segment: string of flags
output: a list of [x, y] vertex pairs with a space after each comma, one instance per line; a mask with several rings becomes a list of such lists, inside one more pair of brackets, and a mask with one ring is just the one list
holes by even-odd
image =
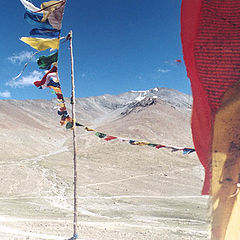
[[[83, 127], [86, 131], [90, 132], [94, 132], [96, 136], [108, 142], [108, 141], [115, 140], [119, 140], [122, 142], [126, 142], [132, 145], [139, 146], [147, 146], [152, 147], [158, 149], [163, 149], [161, 148], [169, 149], [173, 152], [182, 151], [184, 155], [187, 154], [189, 154], [195, 152], [195, 149], [191, 148], [182, 148], [164, 145], [162, 144], [152, 143], [143, 141], [139, 141], [123, 138], [106, 134], [106, 133], [99, 132], [96, 130], [83, 125], [77, 122], [76, 121], [76, 126], [78, 126]], [[72, 122], [68, 122], [66, 125], [67, 130], [68, 129], [72, 129], [73, 128], [73, 124]]]
[[[40, 89], [48, 88], [53, 90], [56, 95], [59, 107], [58, 111], [58, 115], [61, 117], [60, 124], [64, 125], [69, 122], [72, 122], [72, 119], [69, 115], [67, 111], [59, 80], [58, 71], [58, 52], [60, 41], [60, 34], [62, 25], [62, 21], [66, 0], [57, 0], [53, 1], [43, 2], [39, 8], [33, 5], [30, 1], [24, 0], [20, 0], [25, 8], [25, 12], [24, 17], [27, 23], [34, 27], [30, 32], [30, 37], [23, 37], [19, 39], [24, 42], [30, 46], [38, 51], [37, 53], [50, 49], [51, 54], [46, 56], [44, 55], [39, 57], [37, 60], [38, 67], [43, 70], [47, 71], [43, 77], [42, 80], [34, 82], [34, 85]], [[15, 79], [21, 75], [23, 71], [15, 78]], [[24, 70], [27, 64], [25, 64]]]
[[[58, 110], [58, 114], [61, 118], [60, 122], [62, 126], [70, 122], [73, 124], [73, 120], [69, 115], [67, 111], [61, 88], [59, 80], [58, 71], [58, 52], [60, 41], [60, 34], [62, 23], [62, 21], [66, 0], [59, 0], [44, 2], [41, 4], [40, 8], [36, 7], [32, 4], [30, 0], [20, 0], [26, 10], [24, 15], [24, 19], [31, 25], [34, 27], [30, 32], [30, 37], [22, 37], [20, 40], [24, 42], [30, 46], [38, 51], [32, 57], [39, 52], [44, 51], [50, 49], [51, 54], [46, 56], [41, 56], [37, 59], [37, 63], [39, 68], [47, 71], [43, 77], [40, 81], [35, 81], [34, 85], [40, 89], [49, 88], [53, 90], [56, 95], [58, 102], [59, 109]], [[74, 228], [73, 235], [69, 240], [73, 240], [78, 238], [78, 235], [76, 234], [77, 226], [77, 211], [76, 190], [76, 178], [74, 177], [74, 219], [73, 224]], [[20, 77], [29, 62], [25, 64], [23, 71], [15, 78]], [[74, 168], [76, 169], [76, 161], [74, 161]], [[65, 41], [69, 40], [68, 35], [65, 39]], [[76, 176], [75, 171], [73, 175]]]

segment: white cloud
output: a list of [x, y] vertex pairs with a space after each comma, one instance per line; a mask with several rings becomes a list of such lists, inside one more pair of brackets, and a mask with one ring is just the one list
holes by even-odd
[[166, 73], [170, 71], [169, 69], [160, 69], [160, 68], [156, 71], [162, 73]]
[[8, 86], [16, 88], [19, 87], [23, 87], [28, 86], [33, 84], [33, 82], [38, 81], [40, 81], [41, 80], [43, 76], [41, 72], [35, 70], [27, 76], [23, 77], [18, 80], [11, 80], [5, 84]]
[[11, 93], [8, 91], [3, 91], [5, 92], [0, 92], [0, 97], [6, 98], [10, 98], [11, 97]]
[[85, 78], [86, 76], [86, 74], [84, 73], [80, 75], [82, 76], [80, 77]]
[[20, 64], [25, 61], [30, 60], [33, 54], [33, 52], [25, 51], [23, 51], [17, 54], [13, 54], [15, 55], [8, 57], [8, 59], [11, 63], [16, 64]]

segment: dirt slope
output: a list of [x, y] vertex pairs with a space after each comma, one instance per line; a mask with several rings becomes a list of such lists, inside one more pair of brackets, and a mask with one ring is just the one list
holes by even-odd
[[[158, 150], [147, 146], [143, 147], [135, 146], [115, 140], [110, 143], [98, 138], [80, 127], [77, 129], [78, 147], [78, 227], [79, 239], [88, 240], [126, 240], [169, 240], [208, 239], [207, 198], [200, 195], [203, 178], [203, 170], [197, 158], [195, 153], [186, 156], [179, 152], [173, 153], [167, 149]], [[72, 236], [72, 132], [59, 126], [54, 101], [33, 100], [23, 101], [10, 100], [0, 102], [0, 166], [0, 240], [20, 239], [66, 239]], [[83, 113], [80, 120], [89, 126], [109, 134], [133, 139], [180, 146], [192, 147], [190, 125], [190, 111], [186, 108], [177, 108], [157, 99], [151, 106], [134, 107], [128, 114], [121, 114], [127, 108], [116, 109], [105, 111], [82, 112], [82, 106], [77, 106], [78, 114]]]

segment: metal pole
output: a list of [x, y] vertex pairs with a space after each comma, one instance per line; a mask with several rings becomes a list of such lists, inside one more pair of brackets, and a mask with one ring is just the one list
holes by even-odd
[[72, 97], [71, 101], [72, 107], [72, 111], [73, 131], [73, 155], [74, 175], [73, 183], [74, 187], [74, 211], [73, 232], [73, 236], [76, 236], [77, 232], [77, 161], [76, 157], [77, 153], [76, 132], [76, 128], [75, 105], [75, 92], [74, 73], [74, 63], [73, 59], [72, 40], [72, 31], [71, 29], [68, 36], [70, 44], [71, 65], [71, 71], [72, 91]]

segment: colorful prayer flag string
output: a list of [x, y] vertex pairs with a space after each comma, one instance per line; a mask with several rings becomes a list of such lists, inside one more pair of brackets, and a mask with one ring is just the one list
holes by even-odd
[[[40, 69], [44, 69], [49, 71], [43, 76], [42, 81], [35, 81], [34, 85], [40, 89], [49, 88], [53, 90], [57, 97], [57, 100], [59, 103], [58, 115], [61, 117], [60, 124], [64, 125], [72, 121], [72, 120], [67, 111], [61, 88], [58, 75], [58, 70], [57, 66], [58, 60], [58, 52], [60, 40], [60, 30], [61, 30], [63, 14], [66, 0], [62, 0], [43, 2], [40, 8], [35, 7], [33, 4], [25, 0], [20, 0], [26, 10], [24, 15], [24, 19], [31, 25], [36, 27], [29, 32], [31, 36], [39, 35], [44, 37], [39, 38], [33, 37], [22, 37], [20, 40], [24, 42], [39, 52], [49, 49], [54, 50], [56, 49], [57, 51], [47, 56], [41, 56], [37, 59], [37, 63]], [[27, 65], [25, 65], [24, 70], [16, 77], [20, 77]]]
[[[139, 146], [147, 146], [152, 147], [158, 149], [162, 148], [169, 149], [173, 152], [182, 151], [184, 155], [189, 154], [195, 152], [195, 149], [193, 148], [181, 148], [170, 146], [165, 145], [161, 144], [153, 143], [142, 141], [138, 141], [130, 139], [123, 138], [106, 134], [106, 133], [99, 132], [96, 130], [83, 125], [79, 123], [76, 123], [76, 126], [80, 126], [84, 128], [84, 130], [88, 131], [89, 132], [94, 132], [96, 136], [108, 142], [108, 141], [115, 140], [119, 140], [123, 142], [127, 142], [132, 145]], [[66, 124], [66, 128], [68, 129], [72, 129], [73, 125], [72, 121], [70, 121]]]

